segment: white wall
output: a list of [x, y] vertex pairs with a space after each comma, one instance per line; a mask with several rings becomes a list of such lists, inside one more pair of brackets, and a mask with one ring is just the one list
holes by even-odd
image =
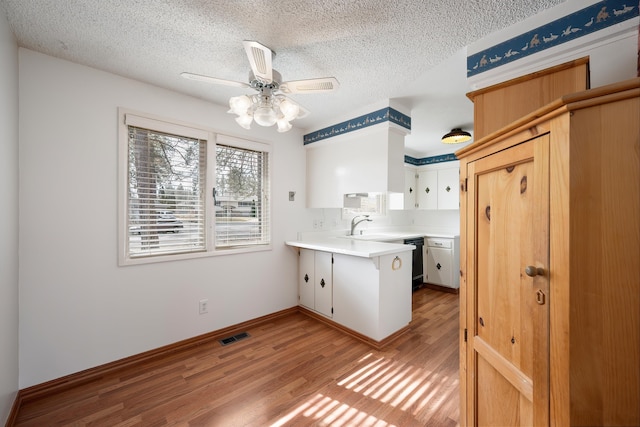
[[18, 245], [18, 48], [4, 15], [0, 13], [0, 198], [1, 202], [0, 217], [0, 424], [4, 425], [18, 390]]
[[[282, 242], [296, 237], [296, 232], [312, 222], [304, 206], [305, 193], [304, 180], [305, 154], [300, 131], [278, 134], [274, 128], [259, 128], [247, 132], [236, 124], [224, 107], [20, 48], [19, 55], [20, 81], [20, 389], [297, 305], [296, 271], [297, 255]], [[273, 181], [272, 186], [273, 250], [261, 252], [133, 266], [119, 267], [117, 261], [117, 189], [118, 169], [117, 110], [119, 106], [192, 123], [213, 127], [226, 134], [273, 141]], [[209, 298], [209, 314], [198, 316], [198, 300]], [[288, 201], [288, 190], [297, 192], [295, 202]]]

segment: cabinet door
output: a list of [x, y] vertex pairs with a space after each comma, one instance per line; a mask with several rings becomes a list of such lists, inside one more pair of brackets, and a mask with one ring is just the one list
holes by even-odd
[[332, 253], [316, 251], [315, 256], [315, 310], [320, 313], [328, 317], [332, 317], [332, 309], [333, 305], [332, 294], [333, 289], [332, 270]]
[[452, 276], [453, 264], [452, 260], [453, 256], [453, 250], [433, 247], [427, 247], [427, 283], [435, 284], [449, 287], [453, 287], [452, 280]]
[[404, 209], [416, 209], [416, 198], [417, 190], [416, 192], [417, 183], [417, 179], [416, 177], [417, 173], [415, 169], [405, 168], [405, 180], [404, 203]]
[[299, 249], [299, 275], [298, 279], [299, 295], [299, 304], [313, 310], [315, 306], [315, 291], [314, 287], [315, 281], [314, 277], [315, 263], [315, 251], [307, 249]]
[[545, 135], [470, 163], [467, 167], [468, 191], [466, 203], [467, 257], [466, 324], [468, 330], [466, 382], [466, 425], [549, 425], [549, 349], [548, 340], [549, 304], [554, 302], [548, 300], [549, 230], [549, 135]]
[[437, 194], [438, 172], [437, 170], [423, 170], [418, 173], [418, 188], [417, 201], [419, 209], [437, 209]]
[[457, 167], [452, 169], [446, 169], [438, 170], [438, 190], [437, 192], [438, 202], [437, 209], [459, 209], [459, 170]]

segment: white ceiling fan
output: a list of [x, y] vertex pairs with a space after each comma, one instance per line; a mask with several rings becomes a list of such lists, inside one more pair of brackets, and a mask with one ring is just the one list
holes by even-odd
[[281, 74], [272, 68], [272, 61], [275, 56], [275, 52], [256, 41], [242, 41], [251, 66], [248, 83], [218, 78], [185, 72], [181, 73], [182, 77], [189, 79], [203, 82], [243, 88], [251, 88], [259, 93], [252, 95], [246, 95], [231, 97], [229, 101], [230, 107], [229, 113], [237, 114], [236, 122], [245, 129], [249, 129], [253, 120], [260, 126], [271, 126], [277, 123], [279, 132], [285, 132], [291, 129], [290, 121], [304, 117], [310, 112], [283, 94], [298, 94], [328, 92], [338, 89], [339, 83], [335, 77], [330, 77], [300, 80], [282, 82]]

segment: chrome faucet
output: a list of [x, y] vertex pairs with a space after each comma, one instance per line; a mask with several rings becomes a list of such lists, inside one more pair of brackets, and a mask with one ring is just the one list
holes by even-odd
[[368, 217], [370, 216], [368, 215], [362, 215], [363, 219], [358, 220], [357, 222], [356, 219], [362, 217], [360, 216], [355, 216], [351, 221], [350, 235], [353, 236], [354, 234], [355, 227], [360, 223], [366, 221], [370, 221], [368, 222], [374, 221]]

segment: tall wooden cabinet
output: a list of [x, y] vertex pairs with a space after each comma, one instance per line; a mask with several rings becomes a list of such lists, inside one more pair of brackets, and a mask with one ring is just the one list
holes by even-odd
[[566, 95], [456, 152], [460, 160], [461, 216], [461, 273], [460, 296], [461, 330], [461, 398], [460, 425], [551, 425], [555, 426], [640, 425], [640, 78], [605, 87]]
[[474, 139], [478, 140], [498, 130], [514, 121], [551, 102], [564, 95], [589, 89], [589, 58], [581, 58], [543, 70], [472, 92], [467, 95], [474, 102]]

